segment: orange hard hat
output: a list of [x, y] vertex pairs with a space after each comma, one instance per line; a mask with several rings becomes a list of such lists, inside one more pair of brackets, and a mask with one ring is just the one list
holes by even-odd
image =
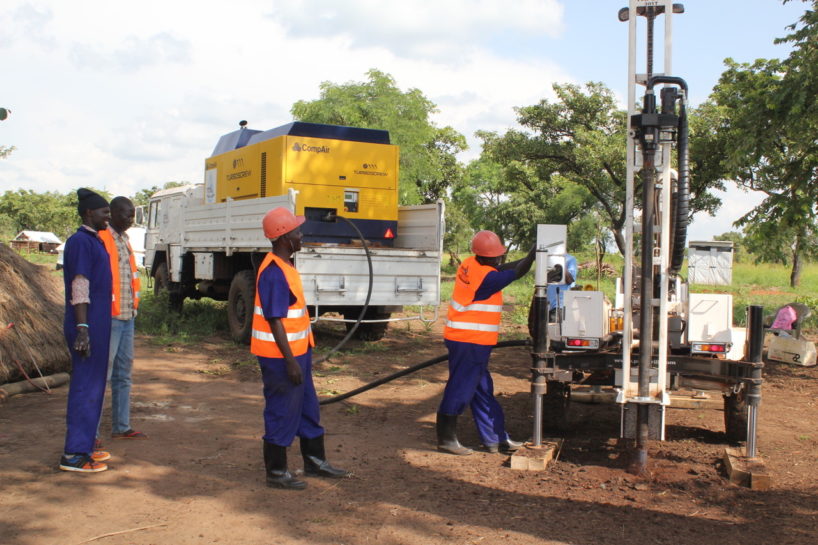
[[277, 207], [267, 212], [263, 218], [262, 225], [265, 236], [270, 239], [279, 237], [293, 230], [305, 222], [305, 216], [295, 216], [289, 209], [282, 207]]
[[486, 230], [482, 230], [474, 235], [471, 244], [472, 253], [485, 257], [496, 257], [504, 255], [507, 250], [498, 237], [494, 232]]

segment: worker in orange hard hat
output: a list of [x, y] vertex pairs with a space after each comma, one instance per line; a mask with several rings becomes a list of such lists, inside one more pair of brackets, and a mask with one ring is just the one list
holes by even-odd
[[518, 449], [521, 444], [512, 440], [506, 431], [503, 411], [494, 396], [492, 379], [488, 367], [491, 351], [498, 338], [503, 304], [502, 289], [529, 271], [535, 259], [536, 254], [534, 245], [525, 257], [517, 261], [501, 264], [506, 248], [494, 232], [482, 230], [473, 237], [471, 247], [475, 255], [464, 260], [458, 269], [444, 332], [444, 341], [449, 353], [449, 377], [437, 415], [437, 444], [440, 451], [458, 455], [470, 454], [472, 450], [460, 444], [456, 434], [457, 418], [470, 405], [483, 446], [487, 451], [509, 453]]
[[326, 459], [324, 444], [324, 430], [320, 423], [319, 405], [311, 373], [311, 352], [314, 342], [300, 276], [294, 266], [293, 255], [301, 249], [302, 234], [300, 228], [305, 220], [304, 216], [296, 216], [287, 208], [280, 207], [267, 212], [262, 221], [263, 232], [272, 244], [272, 251], [268, 253], [258, 269], [251, 339], [251, 352], [258, 357], [264, 385], [265, 406], [264, 413], [265, 430], [263, 447], [267, 486], [288, 489], [305, 489], [306, 482], [296, 479], [287, 469], [287, 448], [297, 435], [300, 439], [300, 448], [304, 462], [304, 475], [337, 478], [350, 476], [350, 472], [332, 467]]

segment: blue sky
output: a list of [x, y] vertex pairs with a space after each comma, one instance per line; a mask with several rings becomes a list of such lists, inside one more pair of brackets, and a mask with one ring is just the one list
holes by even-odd
[[[467, 0], [404, 0], [390, 4], [375, 0], [236, 0], [232, 2], [143, 0], [137, 6], [107, 1], [7, 0], [0, 12], [0, 56], [4, 64], [4, 84], [0, 90], [0, 105], [12, 109], [12, 117], [0, 123], [0, 145], [15, 145], [17, 150], [0, 164], [0, 191], [19, 188], [65, 192], [86, 184], [125, 195], [173, 180], [201, 181], [203, 164], [221, 134], [234, 130], [239, 119], [249, 119], [251, 128], [268, 129], [290, 121], [289, 109], [296, 100], [317, 98], [321, 81], [361, 81], [370, 67], [392, 74], [401, 88], [417, 87], [440, 107], [435, 122], [451, 126], [468, 137], [473, 148], [461, 156], [465, 162], [480, 154], [473, 132], [479, 129], [502, 131], [515, 126], [514, 108], [552, 97], [552, 83], [602, 81], [622, 99], [626, 94], [627, 26], [615, 17], [626, 0]], [[803, 11], [806, 5], [798, 1], [783, 5], [777, 0], [688, 0], [685, 13], [674, 17], [674, 73], [689, 81], [693, 105], [705, 99], [721, 73], [725, 56], [741, 61], [786, 56], [787, 48], [771, 44]], [[695, 217], [690, 238], [705, 239], [730, 229], [730, 224], [759, 199], [730, 189], [716, 218]]]

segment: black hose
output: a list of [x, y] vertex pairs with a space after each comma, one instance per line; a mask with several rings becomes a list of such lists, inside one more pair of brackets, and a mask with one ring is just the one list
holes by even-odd
[[688, 122], [686, 108], [686, 96], [683, 96], [680, 102], [678, 129], [678, 145], [677, 149], [679, 170], [677, 185], [675, 215], [670, 272], [673, 276], [680, 272], [684, 259], [684, 255], [687, 237], [687, 228], [689, 220], [689, 203], [690, 197], [689, 176], [688, 139]]
[[314, 364], [322, 363], [328, 359], [331, 355], [339, 350], [352, 336], [362, 321], [367, 311], [371, 297], [373, 288], [373, 281], [374, 277], [372, 261], [370, 252], [364, 236], [355, 224], [348, 219], [342, 216], [333, 214], [332, 217], [344, 220], [353, 228], [361, 241], [366, 255], [368, 266], [369, 278], [367, 295], [363, 306], [361, 312], [352, 328], [350, 328], [346, 335], [341, 341], [322, 357], [316, 360]]
[[[448, 360], [448, 353], [425, 361], [387, 376], [345, 393], [330, 398], [324, 399], [319, 402], [320, 405], [326, 405], [338, 402], [354, 396], [396, 379], [415, 372], [435, 364]], [[516, 340], [504, 341], [497, 343], [494, 347], [495, 349], [511, 347], [526, 346], [532, 344], [528, 338], [524, 340]]]

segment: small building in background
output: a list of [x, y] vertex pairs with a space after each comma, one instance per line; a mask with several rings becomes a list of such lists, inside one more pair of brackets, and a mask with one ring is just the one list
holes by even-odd
[[690, 241], [689, 245], [688, 258], [688, 281], [692, 284], [719, 285], [730, 285], [732, 282], [733, 242], [729, 241]]
[[62, 242], [56, 235], [50, 232], [31, 231], [23, 230], [9, 243], [12, 248], [18, 252], [24, 251], [33, 252], [56, 253], [57, 248]]

